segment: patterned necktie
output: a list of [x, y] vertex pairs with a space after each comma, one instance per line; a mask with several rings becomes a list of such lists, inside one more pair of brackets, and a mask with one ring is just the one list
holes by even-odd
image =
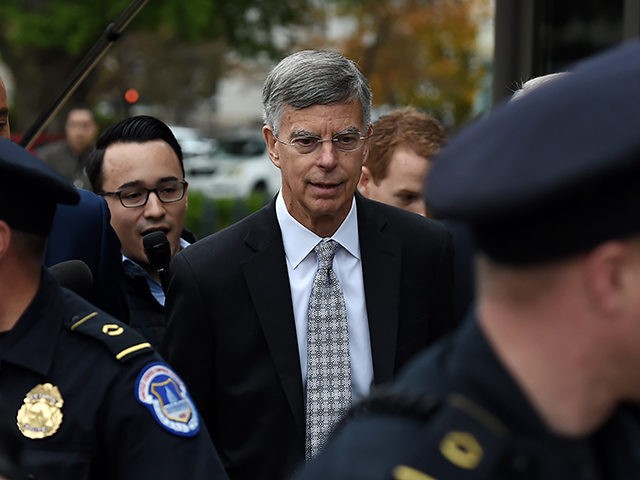
[[308, 313], [307, 348], [306, 445], [306, 456], [308, 460], [317, 454], [334, 427], [351, 405], [351, 376], [346, 308], [342, 288], [332, 268], [333, 257], [338, 244], [333, 240], [320, 242], [314, 249], [319, 261], [318, 269], [314, 277]]

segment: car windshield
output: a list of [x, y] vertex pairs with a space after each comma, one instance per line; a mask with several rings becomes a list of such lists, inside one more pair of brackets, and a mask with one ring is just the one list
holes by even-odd
[[219, 150], [228, 155], [246, 157], [251, 156], [255, 156], [263, 154], [265, 150], [265, 144], [262, 137], [231, 137], [219, 139], [218, 144]]

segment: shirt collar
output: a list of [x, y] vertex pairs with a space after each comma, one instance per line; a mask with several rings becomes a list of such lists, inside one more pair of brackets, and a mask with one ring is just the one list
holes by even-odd
[[[280, 191], [276, 198], [276, 214], [282, 233], [284, 247], [286, 256], [294, 270], [322, 239], [317, 235], [305, 227], [292, 217], [287, 209]], [[338, 229], [331, 238], [335, 240], [355, 258], [360, 259], [360, 253], [356, 204], [354, 197], [350, 211]]]

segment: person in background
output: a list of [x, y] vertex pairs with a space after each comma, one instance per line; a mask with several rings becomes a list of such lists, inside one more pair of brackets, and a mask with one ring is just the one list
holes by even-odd
[[142, 239], [149, 233], [161, 231], [166, 235], [172, 257], [191, 243], [182, 238], [188, 201], [186, 181], [181, 148], [169, 127], [156, 117], [142, 115], [127, 118], [107, 128], [99, 137], [87, 163], [87, 173], [94, 191], [106, 199], [111, 215], [111, 223], [121, 242], [124, 287], [129, 309], [129, 324], [135, 328], [155, 346], [160, 345], [166, 329], [164, 310], [165, 296], [160, 273], [147, 257]]
[[36, 152], [40, 158], [72, 182], [76, 187], [88, 189], [90, 185], [85, 170], [87, 156], [92, 149], [97, 132], [97, 126], [92, 110], [84, 106], [75, 106], [68, 111], [65, 124], [65, 138], [40, 147]]
[[[358, 185], [358, 190], [365, 197], [395, 206], [422, 215], [432, 217], [424, 196], [424, 185], [434, 158], [447, 141], [447, 136], [442, 125], [433, 117], [412, 107], [405, 107], [388, 112], [373, 123], [373, 130], [368, 151]], [[473, 296], [473, 242], [470, 232], [459, 222], [454, 222], [447, 219], [437, 219], [445, 225], [452, 235], [454, 251], [454, 286], [453, 293], [454, 315], [454, 324], [458, 325], [463, 321], [471, 304]]]
[[19, 436], [22, 450], [21, 464], [28, 478], [45, 478], [53, 480], [170, 478], [225, 479], [225, 474], [207, 431], [184, 383], [137, 332], [56, 283], [43, 264], [44, 249], [57, 204], [74, 205], [80, 200], [77, 189], [50, 167], [11, 141], [1, 138], [0, 143], [0, 306], [0, 390], [5, 408], [12, 414], [14, 431]]
[[473, 316], [456, 333], [417, 358], [390, 389], [356, 409], [300, 479], [501, 479], [536, 478], [554, 480], [573, 478], [631, 479], [640, 477], [640, 387], [640, 216], [640, 144], [636, 127], [640, 122], [640, 42], [634, 40], [576, 65], [572, 73], [499, 107], [455, 137], [435, 161], [426, 184], [426, 198], [436, 214], [463, 220], [472, 228], [477, 243], [477, 304]]
[[445, 143], [447, 137], [443, 127], [436, 119], [411, 107], [407, 107], [386, 113], [373, 123], [373, 133], [369, 141], [369, 148], [358, 185], [358, 190], [365, 197], [392, 205], [423, 215], [428, 215], [428, 209], [423, 197], [423, 186], [433, 158]]
[[263, 133], [270, 159], [281, 170], [282, 190], [264, 208], [226, 229], [201, 240], [173, 257], [166, 307], [170, 326], [160, 351], [189, 384], [231, 479], [288, 479], [299, 464], [315, 455], [348, 405], [368, 395], [373, 385], [388, 383], [415, 354], [450, 330], [452, 259], [450, 238], [444, 226], [420, 216], [363, 198], [356, 190], [370, 135], [371, 90], [354, 62], [333, 51], [301, 51], [284, 58], [269, 74], [263, 87], [264, 124]]
[[551, 73], [531, 78], [523, 83], [516, 91], [514, 91], [509, 101], [514, 101], [521, 98], [542, 86], [561, 78], [569, 73], [569, 72], [563, 71], [559, 72]]

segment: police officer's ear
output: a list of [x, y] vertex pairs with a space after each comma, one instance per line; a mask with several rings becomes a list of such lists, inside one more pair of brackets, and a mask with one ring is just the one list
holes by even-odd
[[638, 281], [640, 265], [640, 256], [635, 242], [625, 241], [608, 241], [597, 247], [584, 256], [584, 284], [586, 297], [591, 304], [591, 308], [604, 320], [615, 320], [625, 314], [627, 308], [638, 294], [638, 288], [634, 284]]

